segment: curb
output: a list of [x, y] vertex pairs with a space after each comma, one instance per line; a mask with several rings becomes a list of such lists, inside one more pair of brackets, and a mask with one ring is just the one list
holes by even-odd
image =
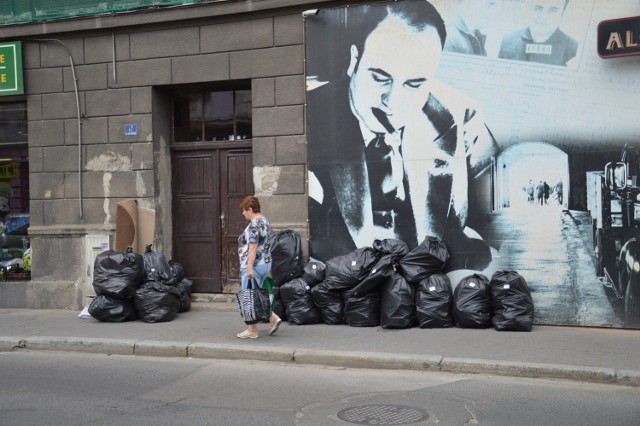
[[56, 337], [35, 336], [26, 338], [0, 336], [0, 352], [8, 352], [24, 350], [39, 350], [86, 353], [166, 357], [186, 357], [206, 359], [250, 360], [350, 368], [387, 369], [395, 369], [466, 374], [485, 374], [515, 377], [558, 379], [635, 387], [640, 387], [640, 370], [618, 370], [609, 368], [554, 364], [517, 362], [511, 361], [446, 357], [435, 355], [418, 355], [301, 349], [282, 347], [241, 345], [178, 341], [127, 340], [94, 338]]

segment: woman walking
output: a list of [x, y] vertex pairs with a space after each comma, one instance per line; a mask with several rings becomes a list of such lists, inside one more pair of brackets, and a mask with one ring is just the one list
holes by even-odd
[[[262, 288], [264, 280], [267, 276], [271, 267], [270, 244], [270, 222], [261, 212], [259, 200], [254, 196], [247, 196], [240, 203], [243, 216], [250, 222], [238, 239], [238, 250], [240, 265], [242, 289], [247, 289], [250, 282]], [[257, 323], [249, 324], [246, 330], [237, 334], [237, 338], [246, 339], [259, 338]], [[278, 330], [281, 320], [276, 314], [272, 312], [269, 321], [269, 335], [273, 335]]]

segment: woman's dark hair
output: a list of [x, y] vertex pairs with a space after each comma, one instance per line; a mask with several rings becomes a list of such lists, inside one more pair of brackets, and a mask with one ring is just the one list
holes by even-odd
[[261, 210], [259, 201], [257, 197], [253, 196], [247, 196], [240, 202], [239, 206], [244, 210], [253, 209], [251, 210], [255, 213], [260, 213]]

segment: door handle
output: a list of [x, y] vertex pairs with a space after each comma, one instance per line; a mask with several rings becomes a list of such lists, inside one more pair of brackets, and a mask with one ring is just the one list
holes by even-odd
[[220, 217], [221, 225], [222, 228], [224, 228], [226, 227], [226, 218], [224, 213], [223, 211]]

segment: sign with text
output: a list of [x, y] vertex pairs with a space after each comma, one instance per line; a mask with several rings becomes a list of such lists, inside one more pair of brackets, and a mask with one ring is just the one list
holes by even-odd
[[640, 16], [635, 17], [609, 20], [600, 22], [598, 26], [597, 39], [598, 55], [603, 58], [609, 58], [636, 55], [640, 55]]
[[18, 41], [14, 42], [0, 42], [0, 96], [11, 95], [19, 95], [24, 93], [23, 83], [22, 54], [21, 42]]

